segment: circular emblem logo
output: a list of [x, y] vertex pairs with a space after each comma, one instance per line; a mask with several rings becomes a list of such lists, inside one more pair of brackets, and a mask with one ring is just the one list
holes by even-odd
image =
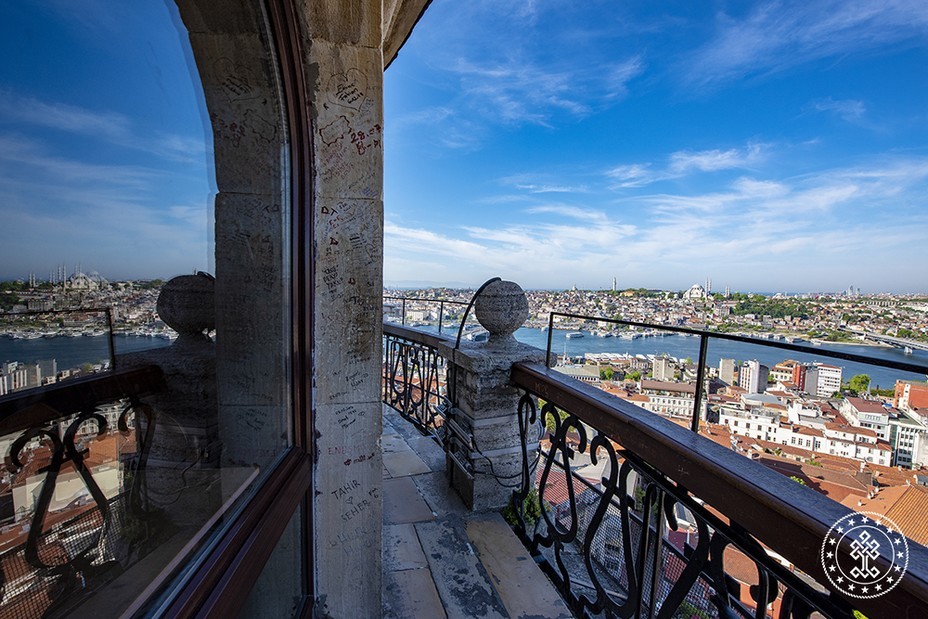
[[[888, 592], [898, 584], [907, 569], [909, 554], [907, 539], [896, 524], [884, 515], [871, 512], [856, 512], [842, 517], [829, 529], [821, 548], [821, 561], [827, 577], [833, 586], [849, 596], [860, 599], [875, 598]], [[881, 556], [889, 562], [888, 567], [877, 563], [877, 558]]]

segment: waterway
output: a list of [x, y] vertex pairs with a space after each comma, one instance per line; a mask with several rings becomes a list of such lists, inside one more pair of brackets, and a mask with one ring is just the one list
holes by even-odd
[[[720, 358], [732, 358], [739, 361], [756, 359], [769, 367], [786, 359], [793, 359], [803, 362], [824, 362], [843, 367], [844, 381], [856, 374], [869, 374], [872, 387], [892, 388], [897, 379], [912, 380], [924, 380], [927, 376], [831, 358], [823, 354], [806, 354], [752, 344], [713, 339], [709, 342], [707, 364], [718, 368]], [[699, 338], [675, 334], [657, 337], [642, 337], [632, 340], [614, 337], [604, 338], [585, 332], [582, 338], [565, 338], [568, 331], [555, 329], [552, 335], [552, 350], [559, 355], [566, 353], [572, 357], [582, 356], [586, 353], [666, 354], [679, 359], [698, 359]], [[0, 337], [0, 361], [34, 362], [49, 359], [56, 359], [59, 370], [77, 367], [85, 363], [98, 363], [109, 358], [108, 340], [106, 336], [61, 337], [22, 340]], [[884, 347], [829, 344], [820, 346], [822, 351], [831, 350], [882, 359], [928, 365], [928, 351], [917, 350], [911, 355], [905, 355], [901, 349]], [[160, 338], [125, 335], [117, 335], [114, 339], [117, 355], [170, 345], [171, 341]], [[519, 341], [543, 349], [547, 347], [547, 332], [534, 328], [520, 328], [515, 335]]]
[[[79, 367], [86, 363], [94, 364], [109, 360], [110, 356], [108, 335], [98, 336], [60, 337], [31, 339], [14, 339], [0, 335], [0, 362], [16, 361], [30, 363], [51, 359], [56, 359], [58, 371]], [[113, 340], [117, 357], [122, 354], [167, 346], [172, 343], [164, 338], [127, 335], [116, 335]]]
[[[707, 352], [707, 365], [718, 368], [720, 359], [731, 358], [738, 361], [757, 360], [769, 367], [787, 359], [792, 359], [807, 363], [820, 362], [842, 367], [844, 381], [857, 374], [868, 374], [871, 378], [871, 387], [887, 389], [894, 387], [896, 380], [926, 380], [926, 375], [907, 372], [837, 359], [823, 354], [827, 350], [901, 362], [928, 365], [928, 351], [917, 350], [908, 356], [899, 348], [828, 343], [815, 347], [823, 353], [810, 354], [726, 340], [710, 339]], [[665, 354], [680, 359], [698, 359], [699, 347], [699, 338], [678, 334], [630, 339], [612, 337], [602, 338], [585, 331], [582, 338], [566, 338], [567, 330], [554, 329], [552, 336], [552, 351], [559, 356], [566, 352], [569, 357], [580, 357], [587, 353], [607, 353], [655, 355]], [[518, 341], [543, 349], [547, 347], [547, 331], [535, 328], [521, 328], [514, 334]], [[808, 341], [800, 345], [812, 346]], [[450, 335], [456, 334], [456, 329], [452, 329]]]

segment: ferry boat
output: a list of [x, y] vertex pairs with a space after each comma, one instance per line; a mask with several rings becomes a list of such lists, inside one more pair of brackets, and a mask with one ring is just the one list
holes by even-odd
[[571, 332], [567, 333], [565, 337], [568, 339], [575, 339], [584, 337], [584, 333], [577, 331], [573, 332]]
[[488, 341], [489, 337], [489, 331], [481, 329], [473, 331], [464, 335], [465, 339], [475, 342], [484, 342]]

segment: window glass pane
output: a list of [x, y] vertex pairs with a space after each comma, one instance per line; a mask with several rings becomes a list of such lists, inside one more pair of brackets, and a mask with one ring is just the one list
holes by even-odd
[[144, 607], [148, 598], [166, 595], [243, 504], [290, 444], [290, 253], [286, 128], [270, 39], [259, 2], [223, 3], [220, 11], [197, 1], [5, 3], [0, 9], [0, 272], [0, 444], [6, 462], [0, 475], [0, 616], [33, 617], [48, 613], [72, 616], [107, 616]]
[[300, 524], [302, 516], [302, 508], [298, 508], [291, 519], [241, 610], [241, 616], [253, 619], [281, 619], [294, 616], [301, 606], [303, 594], [302, 561], [301, 542], [302, 538]]

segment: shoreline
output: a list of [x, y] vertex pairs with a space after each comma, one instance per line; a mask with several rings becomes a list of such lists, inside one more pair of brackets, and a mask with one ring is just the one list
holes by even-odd
[[825, 340], [817, 338], [809, 340], [814, 343], [840, 345], [885, 348], [901, 348], [889, 344], [878, 342], [867, 342], [858, 340], [848, 341], [835, 341]]

